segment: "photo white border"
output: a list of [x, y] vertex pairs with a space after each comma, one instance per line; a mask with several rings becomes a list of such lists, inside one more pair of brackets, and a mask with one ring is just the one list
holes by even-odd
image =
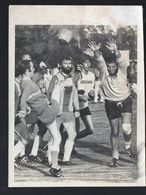
[[[138, 55], [138, 86], [137, 91], [138, 95], [137, 100], [137, 145], [139, 154], [138, 159], [138, 167], [139, 177], [136, 184], [122, 183], [124, 184], [112, 184], [110, 183], [100, 184], [94, 183], [96, 184], [84, 184], [81, 186], [145, 186], [145, 121], [145, 107], [144, 84], [144, 53], [143, 20], [143, 11], [142, 6], [51, 6], [43, 5], [45, 6], [33, 5], [34, 6], [27, 5], [23, 6], [17, 5], [9, 5], [9, 41], [8, 45], [9, 51], [9, 131], [8, 133], [9, 137], [9, 141], [8, 166], [8, 187], [49, 187], [48, 184], [43, 184], [39, 182], [33, 183], [21, 183], [14, 182], [14, 170], [13, 153], [14, 149], [13, 145], [14, 141], [14, 131], [13, 133], [14, 125], [14, 87], [15, 53], [15, 25], [109, 25], [113, 26], [118, 27], [125, 25], [137, 25], [138, 31], [138, 49], [137, 47]], [[80, 184], [71, 184], [69, 183], [65, 186], [80, 186]], [[55, 186], [59, 186], [62, 185], [58, 182]], [[49, 183], [50, 187], [55, 185]]]

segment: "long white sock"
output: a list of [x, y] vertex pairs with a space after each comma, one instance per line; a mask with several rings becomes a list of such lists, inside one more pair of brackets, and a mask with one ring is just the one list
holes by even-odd
[[19, 142], [14, 146], [14, 158], [16, 158], [16, 157], [25, 147], [21, 141], [17, 141]]
[[38, 152], [39, 144], [39, 136], [37, 135], [36, 134], [33, 145], [31, 152], [31, 154], [29, 155], [37, 156]]
[[95, 88], [94, 92], [95, 91], [94, 101], [96, 104], [98, 97], [98, 88], [99, 88], [98, 84], [95, 84]]
[[73, 148], [74, 142], [68, 139], [67, 139], [65, 144], [64, 151], [64, 156], [63, 161], [69, 161], [70, 159], [71, 153]]
[[131, 140], [128, 142], [124, 141], [125, 149], [126, 149], [130, 148], [131, 144]]
[[52, 162], [52, 158], [51, 151], [49, 148], [47, 152], [48, 162], [51, 163]]
[[47, 152], [48, 162], [52, 162], [52, 156], [51, 151], [51, 147], [53, 143], [52, 144], [53, 140], [51, 139], [48, 143], [48, 148]]
[[24, 156], [25, 154], [25, 146], [24, 148], [20, 153], [20, 157]]

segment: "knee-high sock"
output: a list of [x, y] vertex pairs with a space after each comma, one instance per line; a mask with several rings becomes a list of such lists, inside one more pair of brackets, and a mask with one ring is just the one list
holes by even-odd
[[24, 156], [25, 154], [25, 148], [20, 152], [20, 156]]
[[71, 153], [73, 148], [74, 142], [68, 139], [67, 138], [64, 149], [64, 154], [63, 161], [69, 161], [70, 159]]
[[38, 135], [37, 134], [34, 140], [33, 146], [31, 152], [30, 156], [31, 155], [36, 156], [38, 153], [39, 144], [40, 140], [38, 139], [40, 139]]
[[57, 151], [51, 151], [52, 161], [52, 167], [56, 168], [57, 170], [59, 168], [58, 163], [58, 156], [59, 152]]
[[51, 150], [52, 152], [51, 148], [53, 143], [53, 140], [51, 138], [48, 143], [48, 148], [47, 152], [48, 162], [52, 162], [52, 157]]
[[16, 158], [19, 153], [25, 148], [24, 144], [20, 141], [18, 141], [18, 142], [14, 147], [14, 158]]

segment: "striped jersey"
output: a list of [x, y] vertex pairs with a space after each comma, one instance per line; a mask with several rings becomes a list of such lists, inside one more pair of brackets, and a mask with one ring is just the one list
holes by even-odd
[[76, 87], [74, 85], [72, 80], [72, 76], [68, 77], [63, 74], [61, 73], [63, 72], [59, 72], [53, 77], [56, 77], [56, 82], [59, 82], [68, 83], [68, 85], [64, 86], [61, 91], [60, 101], [59, 105], [60, 111], [60, 113], [65, 112], [72, 112], [75, 110], [73, 109], [78, 110], [79, 110], [78, 96]]

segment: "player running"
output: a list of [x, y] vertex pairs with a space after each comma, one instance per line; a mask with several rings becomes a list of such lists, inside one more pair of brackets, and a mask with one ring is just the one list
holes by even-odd
[[[86, 129], [79, 131], [79, 126], [77, 129], [77, 135], [76, 139], [79, 139], [87, 136], [93, 134], [94, 130], [92, 118], [90, 110], [88, 106], [88, 102], [90, 99], [94, 99], [94, 95], [95, 77], [94, 73], [92, 73], [89, 69], [91, 65], [91, 61], [90, 56], [86, 55], [87, 54], [83, 54], [79, 56], [80, 64], [78, 67], [80, 66], [81, 67], [78, 80], [77, 79], [76, 84], [78, 92], [79, 104], [80, 112], [80, 116], [83, 121], [85, 125]], [[78, 127], [80, 124], [81, 123], [78, 123]], [[77, 77], [76, 74], [75, 77]]]

